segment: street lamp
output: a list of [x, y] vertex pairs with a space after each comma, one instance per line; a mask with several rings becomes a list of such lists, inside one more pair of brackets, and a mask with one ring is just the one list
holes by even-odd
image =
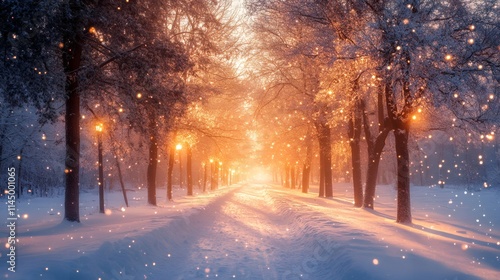
[[99, 181], [99, 211], [100, 213], [104, 213], [104, 193], [103, 172], [103, 168], [102, 147], [102, 140], [103, 124], [101, 123], [97, 125], [96, 124], [96, 128], [98, 140], [98, 159]]
[[176, 150], [179, 151], [179, 168], [180, 172], [179, 179], [179, 185], [181, 189], [182, 187], [182, 166], [181, 157], [182, 143], [181, 145], [180, 143], [176, 145]]

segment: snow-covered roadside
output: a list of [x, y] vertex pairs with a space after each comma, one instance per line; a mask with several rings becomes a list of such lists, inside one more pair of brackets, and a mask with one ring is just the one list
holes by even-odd
[[[49, 206], [55, 199], [34, 199], [28, 204], [22, 201], [18, 206], [20, 214], [28, 215], [19, 228], [19, 265], [16, 274], [1, 273], [8, 279], [188, 279], [208, 278], [233, 279], [498, 279], [500, 268], [500, 235], [497, 226], [500, 222], [500, 217], [494, 214], [500, 209], [500, 194], [493, 189], [471, 194], [462, 190], [416, 187], [412, 188], [414, 223], [411, 227], [394, 223], [395, 190], [388, 186], [379, 186], [375, 212], [352, 208], [350, 185], [335, 185], [335, 199], [319, 199], [316, 194], [303, 194], [298, 191], [264, 184], [246, 184], [223, 188], [213, 193], [180, 198], [174, 202], [156, 207], [146, 206], [144, 191], [137, 191], [130, 207], [122, 212], [120, 192], [108, 194], [109, 215], [99, 215], [95, 207], [83, 208], [84, 217], [80, 226], [61, 222], [61, 217], [56, 214], [60, 207]], [[96, 194], [84, 194], [81, 202], [85, 205], [97, 205]]]
[[[98, 199], [96, 193], [82, 193], [80, 199], [81, 224], [62, 222], [63, 206], [63, 197], [40, 198], [36, 197], [31, 198], [27, 197], [23, 198], [17, 202], [19, 220], [17, 230], [18, 245], [16, 250], [17, 258], [17, 273], [7, 273], [7, 269], [0, 274], [5, 278], [12, 279], [30, 279], [34, 277], [42, 279], [70, 279], [64, 276], [70, 271], [80, 273], [75, 261], [86, 266], [85, 262], [77, 261], [81, 257], [92, 256], [89, 258], [98, 262], [101, 260], [95, 257], [96, 252], [109, 244], [129, 238], [135, 243], [134, 237], [140, 237], [157, 229], [166, 226], [174, 220], [184, 220], [192, 214], [202, 210], [205, 206], [235, 188], [227, 187], [212, 193], [201, 194], [195, 192], [195, 197], [185, 197], [185, 190], [174, 189], [174, 202], [165, 203], [166, 192], [159, 188], [158, 195], [159, 207], [147, 206], [147, 194], [145, 189], [128, 192], [130, 208], [126, 208], [121, 192], [111, 192], [105, 194], [106, 214], [98, 214]], [[90, 278], [88, 274], [81, 279], [97, 279], [101, 273], [96, 273]], [[0, 232], [1, 236], [7, 237], [7, 232], [3, 226]], [[6, 256], [6, 249], [1, 252], [3, 264]], [[2, 212], [3, 221], [6, 221], [6, 213]], [[69, 271], [60, 274], [64, 267]]]
[[[422, 187], [412, 187], [412, 196], [414, 220], [413, 225], [402, 225], [395, 223], [395, 203], [396, 193], [392, 186], [382, 186], [378, 188], [379, 197], [376, 203], [376, 211], [352, 208], [352, 196], [351, 187], [347, 184], [335, 186], [335, 198], [318, 200], [315, 195], [307, 194], [287, 195], [290, 191], [281, 189], [272, 189], [272, 192], [282, 193], [280, 201], [280, 208], [296, 216], [300, 226], [305, 228], [300, 234], [304, 236], [327, 236], [329, 241], [333, 240], [336, 244], [334, 252], [344, 255], [341, 259], [345, 265], [340, 278], [345, 279], [498, 279], [500, 275], [500, 235], [498, 229], [500, 218], [496, 214], [500, 208], [499, 192], [486, 190], [479, 193], [472, 193], [459, 190]], [[312, 279], [330, 279], [313, 277]]]

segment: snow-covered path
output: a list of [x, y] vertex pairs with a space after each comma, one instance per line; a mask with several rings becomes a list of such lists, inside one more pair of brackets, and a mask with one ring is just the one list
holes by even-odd
[[[110, 215], [97, 215], [94, 208], [84, 209], [85, 219], [81, 225], [61, 223], [58, 216], [43, 216], [55, 210], [42, 199], [34, 199], [25, 210], [34, 221], [20, 233], [19, 265], [17, 274], [4, 274], [6, 279], [192, 279], [212, 278], [225, 279], [438, 279], [497, 279], [500, 274], [500, 236], [496, 227], [500, 220], [495, 213], [500, 207], [497, 192], [470, 194], [453, 190], [418, 187], [413, 189], [414, 225], [408, 226], [394, 223], [394, 191], [392, 187], [379, 188], [380, 197], [377, 201], [377, 211], [352, 208], [350, 185], [336, 185], [333, 199], [319, 199], [315, 193], [306, 194], [276, 186], [249, 183], [224, 188], [212, 193], [187, 197], [156, 207], [146, 205], [141, 192], [134, 198], [132, 207], [124, 211], [110, 201]], [[44, 222], [37, 224], [37, 218]]]
[[[332, 255], [333, 243], [320, 242], [328, 240], [325, 235], [322, 240], [317, 234], [314, 238], [304, 236], [304, 228], [299, 225], [293, 216], [285, 214], [275, 198], [264, 185], [246, 185], [233, 190], [201, 212], [186, 219], [185, 231], [175, 239], [175, 244], [182, 244], [176, 251], [182, 255], [174, 262], [167, 262], [157, 268], [170, 275], [171, 279], [187, 279], [213, 277], [247, 279], [293, 279], [301, 275], [304, 279], [308, 273], [328, 271], [327, 266], [332, 267], [328, 260]], [[315, 275], [314, 279], [329, 279], [328, 275]], [[302, 272], [296, 269], [304, 263], [308, 267]], [[326, 267], [318, 270], [317, 265]]]

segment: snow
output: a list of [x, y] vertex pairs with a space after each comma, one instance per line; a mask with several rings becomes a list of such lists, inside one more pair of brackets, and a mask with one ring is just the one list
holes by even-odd
[[[352, 192], [349, 184], [335, 184], [334, 199], [318, 198], [315, 193], [306, 194], [265, 183], [242, 183], [207, 193], [198, 193], [191, 197], [184, 196], [185, 190], [176, 190], [174, 202], [165, 202], [157, 207], [147, 205], [145, 189], [129, 193], [130, 207], [125, 209], [121, 192], [106, 193], [107, 214], [98, 214], [97, 192], [83, 193], [81, 197], [82, 224], [61, 222], [63, 197], [47, 198], [22, 198], [18, 203], [19, 222], [16, 273], [7, 271], [5, 263], [6, 249], [2, 250], [2, 276], [6, 279], [197, 279], [205, 278], [240, 279], [500, 279], [500, 216], [496, 214], [500, 207], [500, 192], [494, 189], [486, 189], [480, 192], [468, 192], [458, 188], [412, 187], [413, 225], [402, 225], [395, 223], [395, 189], [391, 186], [378, 186], [375, 211], [352, 208]], [[159, 189], [158, 201], [164, 201], [164, 189]], [[7, 230], [3, 226], [0, 234], [7, 237]]]

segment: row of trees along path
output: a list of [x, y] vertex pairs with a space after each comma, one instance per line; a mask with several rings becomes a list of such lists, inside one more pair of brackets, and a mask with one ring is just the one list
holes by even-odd
[[[89, 152], [81, 146], [92, 136], [83, 133], [85, 127], [93, 127], [95, 123], [105, 123], [107, 155], [113, 158], [123, 188], [126, 173], [134, 174], [130, 167], [122, 174], [121, 164], [140, 161], [145, 167], [149, 203], [156, 206], [159, 162], [167, 154], [168, 169], [166, 173], [167, 199], [172, 199], [174, 155], [177, 143], [183, 145], [186, 152], [188, 196], [193, 194], [193, 162], [203, 190], [217, 187], [219, 175], [226, 182], [236, 174], [245, 174], [251, 165], [268, 165], [277, 174], [281, 173], [285, 187], [294, 187], [299, 180], [303, 192], [307, 192], [315, 161], [319, 167], [319, 197], [333, 197], [333, 178], [346, 177], [346, 169], [354, 188], [354, 207], [374, 208], [375, 188], [383, 153], [393, 154], [396, 163], [397, 223], [411, 223], [410, 190], [411, 147], [422, 132], [458, 128], [493, 138], [499, 127], [499, 108], [500, 25], [498, 14], [500, 8], [495, 0], [487, 0], [472, 4], [467, 1], [438, 2], [429, 0], [307, 1], [246, 1], [246, 11], [229, 1], [187, 1], [159, 0], [131, 1], [90, 0], [50, 1], [22, 1], [9, 0], [1, 2], [0, 51], [2, 57], [0, 81], [1, 106], [9, 111], [4, 120], [22, 108], [34, 109], [40, 121], [22, 145], [7, 145], [10, 150], [22, 149], [42, 128], [64, 122], [64, 135], [59, 135], [64, 144], [65, 220], [80, 222], [79, 197], [82, 167]], [[12, 129], [2, 124], [0, 158], [6, 164], [7, 142]], [[392, 132], [391, 145], [386, 145]]]

